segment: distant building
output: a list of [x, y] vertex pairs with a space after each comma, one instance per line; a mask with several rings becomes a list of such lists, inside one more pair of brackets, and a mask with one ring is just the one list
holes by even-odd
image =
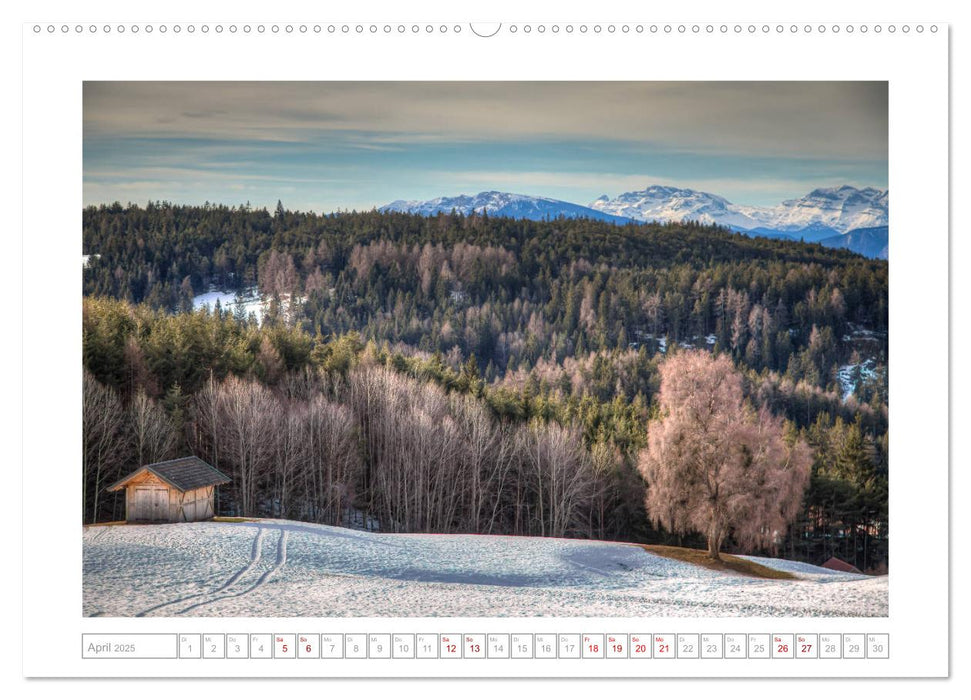
[[126, 489], [126, 521], [131, 522], [186, 522], [210, 519], [215, 516], [215, 487], [231, 481], [229, 477], [197, 457], [191, 456], [142, 466], [127, 476], [108, 487], [108, 491], [115, 492]]
[[842, 560], [835, 557], [832, 557], [821, 565], [824, 568], [842, 572], [862, 574], [862, 572], [854, 566]]

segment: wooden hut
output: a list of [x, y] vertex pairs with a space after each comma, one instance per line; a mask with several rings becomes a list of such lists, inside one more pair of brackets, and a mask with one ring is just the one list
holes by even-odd
[[189, 522], [209, 519], [215, 515], [215, 487], [231, 481], [229, 477], [197, 457], [191, 456], [142, 466], [127, 476], [108, 487], [108, 491], [126, 490], [126, 521], [131, 522]]
[[832, 557], [821, 565], [821, 567], [841, 572], [863, 574], [860, 570], [851, 564], [835, 557]]

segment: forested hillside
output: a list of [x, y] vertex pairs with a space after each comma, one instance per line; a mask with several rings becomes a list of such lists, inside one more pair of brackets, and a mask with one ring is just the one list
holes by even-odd
[[[442, 214], [432, 217], [373, 212], [321, 215], [217, 206], [191, 207], [151, 204], [144, 208], [115, 206], [84, 209], [84, 309], [86, 522], [120, 515], [102, 486], [132, 465], [193, 451], [234, 477], [221, 505], [223, 511], [340, 523], [348, 517], [374, 517], [385, 530], [561, 535], [661, 542], [644, 517], [644, 484], [634, 466], [657, 402], [659, 361], [687, 346], [728, 354], [744, 375], [747, 398], [784, 416], [792, 433], [800, 433], [816, 454], [811, 482], [799, 519], [778, 545], [787, 555], [812, 561], [834, 554], [868, 570], [887, 562], [887, 263], [816, 245], [749, 237], [695, 224], [614, 225], [585, 219], [533, 221]], [[256, 287], [265, 302], [262, 321], [225, 311], [193, 311], [195, 297], [212, 289], [246, 292]]]

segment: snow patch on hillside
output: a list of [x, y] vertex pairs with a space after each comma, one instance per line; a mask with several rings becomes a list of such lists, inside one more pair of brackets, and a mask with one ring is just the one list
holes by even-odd
[[[258, 287], [252, 286], [240, 292], [224, 291], [212, 288], [205, 293], [197, 295], [193, 298], [193, 311], [205, 308], [211, 312], [215, 310], [217, 300], [222, 311], [237, 315], [241, 313], [243, 317], [248, 319], [252, 313], [257, 323], [261, 323], [271, 304], [271, 299], [261, 294]], [[296, 310], [291, 308], [290, 295], [284, 294], [279, 298], [282, 315], [286, 318]], [[296, 297], [297, 307], [305, 301], [307, 297]]]
[[846, 364], [839, 367], [837, 371], [837, 377], [841, 390], [844, 401], [854, 394], [859, 384], [878, 380], [880, 375], [875, 360], [871, 359], [866, 359], [859, 363]]
[[258, 288], [254, 286], [246, 289], [241, 292], [230, 292], [211, 289], [205, 293], [193, 297], [193, 310], [199, 310], [206, 307], [211, 313], [215, 308], [217, 300], [222, 310], [235, 315], [240, 310], [245, 318], [251, 313], [255, 315], [257, 322], [261, 322], [264, 311], [264, 302], [260, 296]]

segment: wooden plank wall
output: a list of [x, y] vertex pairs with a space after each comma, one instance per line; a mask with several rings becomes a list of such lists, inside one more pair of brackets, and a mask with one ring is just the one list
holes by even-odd
[[188, 522], [204, 520], [214, 517], [215, 501], [215, 486], [203, 487], [185, 492], [179, 491], [149, 472], [146, 472], [127, 484], [126, 491], [126, 519], [132, 520], [135, 516], [135, 486], [142, 486], [162, 487], [167, 491], [169, 507], [168, 522]]
[[174, 489], [170, 490], [170, 514], [172, 522], [190, 522], [208, 519], [214, 517], [214, 486], [200, 488], [182, 493]]

